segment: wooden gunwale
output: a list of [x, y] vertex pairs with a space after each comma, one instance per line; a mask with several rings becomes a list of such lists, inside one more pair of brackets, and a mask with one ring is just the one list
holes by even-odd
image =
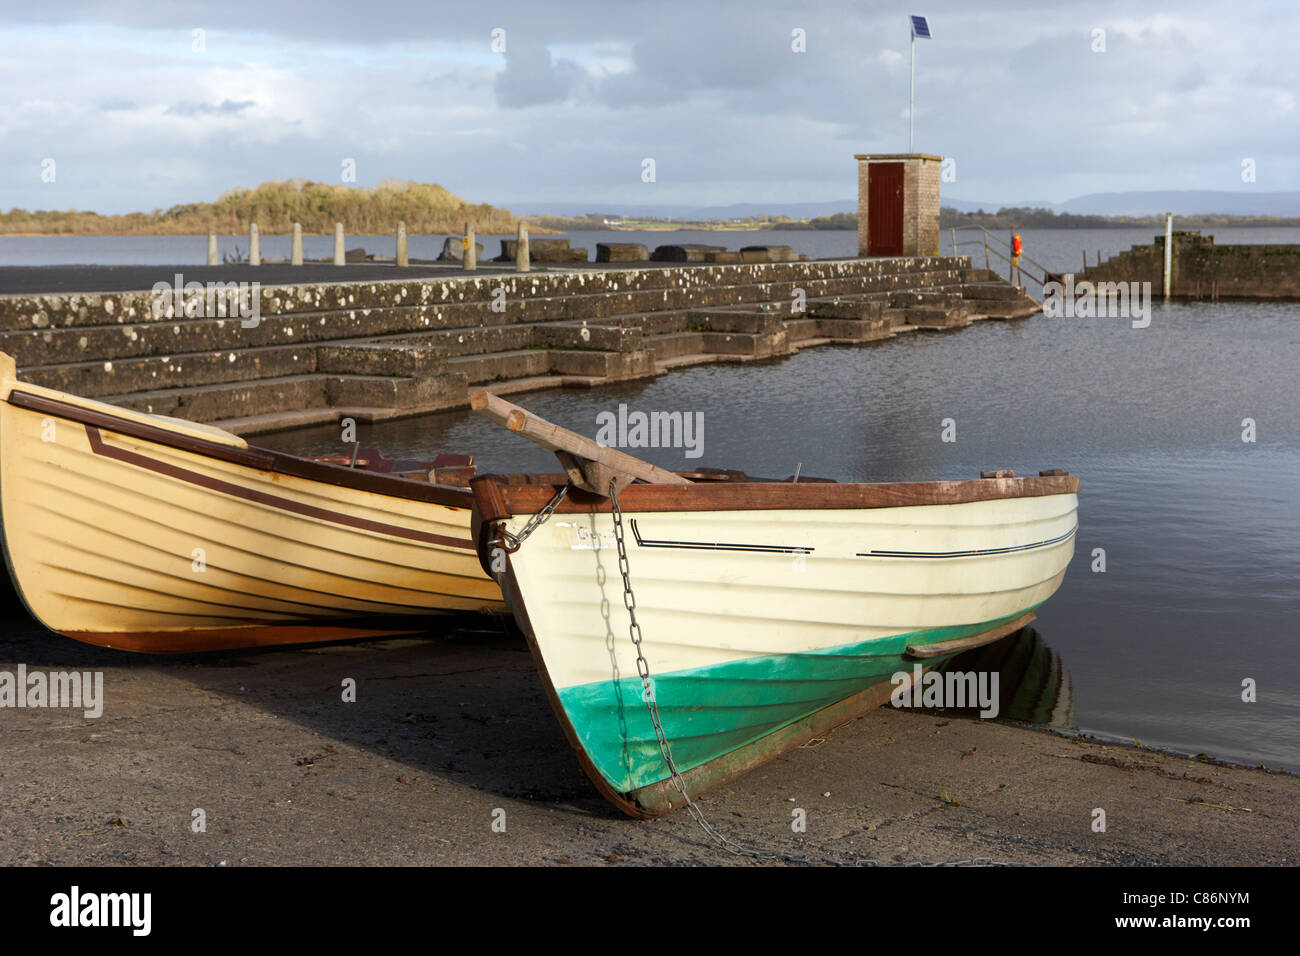
[[[625, 512], [692, 512], [770, 510], [851, 510], [951, 504], [1078, 493], [1079, 479], [1071, 474], [1004, 478], [914, 482], [857, 483], [715, 482], [684, 485], [632, 484], [619, 493], [620, 508]], [[552, 484], [512, 484], [495, 475], [480, 476], [470, 483], [483, 521], [496, 521], [518, 514], [537, 514], [560, 488]], [[560, 514], [607, 513], [612, 509], [608, 498], [573, 488], [555, 510]]]
[[124, 418], [44, 396], [30, 394], [15, 386], [6, 400], [13, 406], [83, 424], [221, 461], [259, 470], [392, 497], [468, 509], [472, 504], [472, 496], [468, 490], [302, 458], [297, 456], [258, 447], [238, 448]]

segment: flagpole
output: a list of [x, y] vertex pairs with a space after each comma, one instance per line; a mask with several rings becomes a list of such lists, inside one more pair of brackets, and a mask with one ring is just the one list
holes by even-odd
[[909, 130], [908, 153], [913, 153], [914, 106], [914, 79], [915, 71], [914, 67], [915, 55], [915, 29], [911, 29], [911, 45], [909, 91]]

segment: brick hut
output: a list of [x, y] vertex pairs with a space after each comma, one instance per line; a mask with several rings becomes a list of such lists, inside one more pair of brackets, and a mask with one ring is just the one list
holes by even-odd
[[942, 156], [915, 154], [861, 154], [854, 156], [858, 163], [858, 256], [902, 256], [937, 255], [939, 251], [940, 172]]

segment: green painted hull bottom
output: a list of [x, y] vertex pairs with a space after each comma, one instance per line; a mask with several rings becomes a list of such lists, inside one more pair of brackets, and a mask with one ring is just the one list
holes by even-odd
[[[727, 754], [904, 671], [910, 673], [916, 661], [904, 656], [907, 646], [937, 643], [977, 635], [1012, 621], [1035, 608], [1029, 607], [1003, 618], [970, 625], [927, 629], [804, 653], [767, 655], [701, 668], [652, 675], [660, 717], [677, 767], [684, 772]], [[615, 790], [625, 794], [669, 778], [637, 677], [622, 678], [557, 689], [558, 698], [595, 768]], [[941, 656], [921, 662], [928, 667], [946, 659]]]

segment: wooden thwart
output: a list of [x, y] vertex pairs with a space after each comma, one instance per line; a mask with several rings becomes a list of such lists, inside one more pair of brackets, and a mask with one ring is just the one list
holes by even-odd
[[583, 490], [608, 497], [611, 480], [618, 492], [636, 480], [659, 484], [692, 484], [691, 480], [614, 449], [601, 445], [586, 437], [551, 423], [485, 390], [477, 390], [470, 395], [471, 408], [510, 430], [555, 453], [573, 484]]

